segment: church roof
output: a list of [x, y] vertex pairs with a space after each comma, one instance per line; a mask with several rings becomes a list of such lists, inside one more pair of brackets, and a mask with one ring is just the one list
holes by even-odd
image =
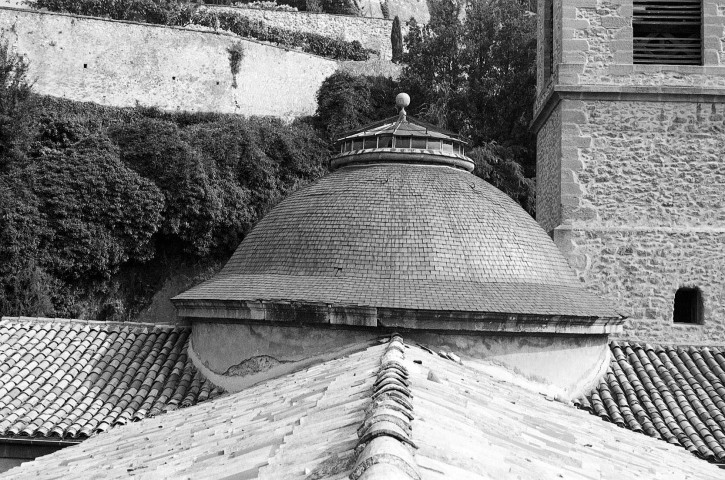
[[217, 396], [221, 393], [200, 375], [187, 355], [189, 328], [143, 324], [98, 322], [77, 320], [3, 317], [0, 321], [0, 439], [19, 438], [83, 439], [113, 427], [191, 405]]
[[484, 315], [489, 322], [487, 328], [496, 330], [511, 319], [557, 317], [555, 330], [599, 322], [602, 330], [621, 323], [621, 317], [607, 302], [585, 291], [554, 243], [525, 211], [501, 191], [468, 172], [450, 167], [380, 162], [368, 165], [353, 165], [340, 169], [291, 195], [275, 208], [249, 233], [219, 275], [173, 299], [181, 316], [251, 318], [269, 302], [276, 303], [274, 313], [268, 307], [263, 315], [279, 314], [279, 320], [300, 320], [300, 312], [285, 307], [293, 303], [311, 305], [301, 313], [312, 317], [312, 321], [334, 323], [354, 309], [376, 308], [377, 320], [367, 325], [404, 326], [396, 323], [408, 311], [450, 312], [459, 329]]
[[612, 358], [609, 369], [597, 387], [588, 395], [578, 401], [579, 406], [602, 418], [619, 426], [683, 447], [693, 454], [714, 462], [725, 463], [725, 347], [701, 347], [661, 346], [620, 341], [610, 343]]
[[74, 446], [24, 464], [6, 473], [8, 477], [33, 479], [78, 477], [125, 478], [131, 475], [141, 478], [340, 479], [398, 479], [488, 478], [493, 479], [589, 478], [606, 479], [632, 478], [721, 479], [723, 471], [676, 446], [628, 431], [540, 394], [479, 371], [443, 351], [446, 358], [414, 345], [405, 345], [398, 337], [379, 345], [361, 345], [358, 352], [185, 409], [116, 428]]

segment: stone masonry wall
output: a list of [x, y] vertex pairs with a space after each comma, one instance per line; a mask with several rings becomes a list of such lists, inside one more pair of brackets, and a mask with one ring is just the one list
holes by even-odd
[[562, 12], [562, 63], [559, 67], [557, 83], [563, 85], [599, 85], [658, 86], [692, 86], [701, 88], [725, 85], [725, 0], [703, 0], [703, 66], [667, 65], [633, 65], [632, 44], [632, 26], [633, 0], [567, 0]]
[[[725, 342], [725, 160], [725, 103], [562, 100], [562, 140], [561, 199], [563, 224], [555, 230], [554, 238], [589, 289], [607, 296], [631, 318], [624, 335], [629, 338], [658, 342], [702, 343]], [[697, 286], [703, 290], [705, 325], [673, 325], [672, 310], [675, 290], [683, 286]]]
[[[288, 118], [313, 114], [316, 108], [315, 94], [322, 82], [338, 68], [337, 62], [319, 57], [242, 39], [238, 37], [198, 31], [6, 8], [0, 8], [0, 32], [9, 42], [12, 49], [29, 60], [29, 77], [35, 80], [34, 89], [37, 93], [122, 107], [140, 104], [168, 110], [208, 111], [249, 115], [269, 115]], [[236, 44], [241, 44], [244, 52], [234, 88], [228, 49]]]
[[[379, 50], [382, 59], [389, 60], [392, 56], [391, 38], [392, 20], [387, 20], [383, 18], [372, 18], [304, 12], [291, 12], [266, 10], [236, 7], [216, 7], [214, 8], [230, 10], [254, 20], [260, 21], [270, 26], [278, 27], [301, 32], [315, 33], [329, 37], [346, 41], [359, 41], [364, 47]], [[404, 35], [406, 29], [403, 25]]]
[[536, 200], [536, 220], [546, 232], [551, 234], [553, 229], [561, 223], [560, 207], [561, 191], [560, 181], [561, 177], [561, 109], [557, 105], [537, 135], [537, 169], [536, 176], [538, 186]]

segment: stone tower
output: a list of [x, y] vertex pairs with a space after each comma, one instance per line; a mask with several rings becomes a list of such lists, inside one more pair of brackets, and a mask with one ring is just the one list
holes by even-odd
[[725, 0], [538, 0], [537, 94], [534, 127], [537, 137], [537, 220], [555, 241], [588, 289], [611, 299], [629, 318], [623, 334], [630, 338], [660, 342], [725, 343]]

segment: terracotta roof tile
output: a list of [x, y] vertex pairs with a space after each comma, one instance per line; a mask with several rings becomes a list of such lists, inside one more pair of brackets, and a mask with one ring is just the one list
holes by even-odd
[[[425, 349], [404, 344], [397, 336], [393, 341], [317, 365], [196, 406], [123, 427], [23, 465], [5, 474], [13, 478], [46, 478], [93, 475], [98, 478], [137, 478], [351, 479], [367, 480], [469, 478], [501, 479], [582, 478], [613, 479], [625, 478], [721, 479], [721, 470], [684, 452], [681, 448], [608, 424], [570, 406], [545, 399], [542, 395], [477, 370], [465, 359], [457, 361], [447, 352], [442, 356]], [[609, 398], [615, 403], [638, 389], [620, 386], [609, 390]], [[640, 410], [629, 408], [635, 419]], [[623, 422], [630, 416], [619, 414]]]
[[65, 439], [83, 439], [114, 426], [146, 418], [181, 406], [188, 406], [220, 394], [196, 371], [186, 353], [190, 329], [182, 327], [117, 324], [59, 319], [4, 318], [0, 322], [0, 437], [55, 437]]
[[612, 358], [608, 372], [597, 387], [588, 395], [577, 402], [581, 408], [621, 426], [683, 447], [692, 453], [708, 460], [721, 463], [725, 461], [725, 373], [722, 367], [725, 363], [725, 350], [719, 347], [689, 347], [661, 346], [624, 342], [612, 342], [610, 346]]

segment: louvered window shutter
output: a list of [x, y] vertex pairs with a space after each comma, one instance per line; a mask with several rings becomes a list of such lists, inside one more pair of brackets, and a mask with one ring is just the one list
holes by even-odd
[[702, 64], [701, 19], [701, 0], [634, 0], [633, 25], [633, 58], [635, 64], [681, 64], [698, 65]]

